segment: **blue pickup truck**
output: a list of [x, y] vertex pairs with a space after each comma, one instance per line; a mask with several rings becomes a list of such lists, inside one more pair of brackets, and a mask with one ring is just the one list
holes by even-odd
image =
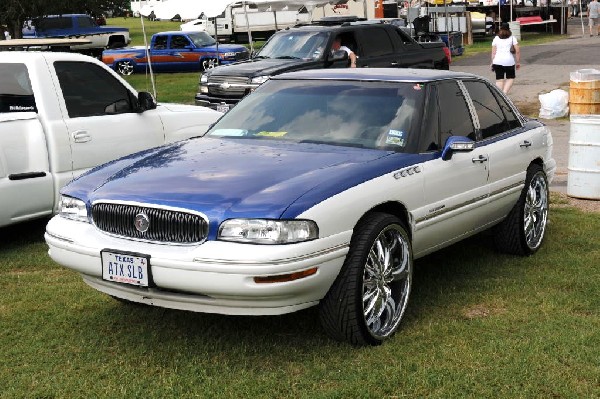
[[225, 44], [219, 44], [217, 49], [217, 43], [210, 35], [202, 31], [189, 32], [174, 31], [157, 33], [152, 36], [148, 51], [142, 46], [121, 49], [105, 50], [102, 55], [102, 61], [122, 75], [130, 75], [134, 72], [144, 71], [148, 66], [148, 53], [150, 57], [150, 62], [154, 71], [163, 72], [195, 71], [202, 71], [212, 68], [217, 65], [222, 65], [249, 59], [250, 54], [247, 48], [241, 45]]
[[129, 29], [123, 27], [103, 26], [99, 26], [91, 16], [83, 14], [64, 14], [62, 15], [53, 15], [36, 18], [26, 22], [23, 29], [23, 38], [69, 38], [86, 39], [91, 42], [88, 44], [70, 47], [72, 50], [96, 56], [100, 56], [103, 50], [109, 48], [118, 48], [123, 47], [130, 43]]

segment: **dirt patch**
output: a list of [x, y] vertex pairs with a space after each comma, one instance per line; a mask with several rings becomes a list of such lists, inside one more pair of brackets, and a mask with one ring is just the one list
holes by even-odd
[[580, 199], [568, 196], [564, 193], [558, 192], [551, 192], [551, 207], [571, 207], [579, 209], [585, 212], [600, 213], [600, 200], [590, 200]]
[[505, 310], [507, 309], [487, 305], [485, 304], [478, 304], [470, 307], [466, 309], [464, 309], [463, 314], [466, 318], [471, 319], [491, 316], [492, 315], [501, 314], [507, 311]]

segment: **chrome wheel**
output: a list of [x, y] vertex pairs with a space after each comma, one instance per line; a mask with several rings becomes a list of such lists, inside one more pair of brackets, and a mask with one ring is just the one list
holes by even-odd
[[374, 212], [364, 216], [355, 227], [348, 254], [338, 276], [319, 305], [319, 317], [324, 330], [333, 338], [356, 345], [378, 345], [395, 333], [400, 323], [407, 306], [412, 284], [412, 248], [409, 236], [402, 220], [395, 216], [386, 213]]
[[547, 222], [548, 208], [548, 189], [546, 181], [543, 175], [538, 172], [532, 179], [527, 190], [524, 209], [524, 230], [527, 246], [531, 249], [536, 249], [540, 245], [544, 235]]
[[408, 243], [403, 233], [401, 226], [395, 225], [389, 225], [378, 236], [370, 249], [364, 269], [363, 280], [363, 315], [368, 331], [374, 338], [381, 339], [386, 338], [395, 331], [406, 308], [410, 291], [412, 275], [412, 267]]
[[118, 73], [122, 75], [127, 76], [131, 75], [133, 73], [134, 69], [133, 63], [130, 61], [120, 61], [119, 63], [118, 61], [116, 68]]
[[215, 68], [218, 64], [217, 65], [217, 60], [213, 58], [208, 58], [210, 59], [203, 59], [201, 63], [201, 67], [202, 71]]

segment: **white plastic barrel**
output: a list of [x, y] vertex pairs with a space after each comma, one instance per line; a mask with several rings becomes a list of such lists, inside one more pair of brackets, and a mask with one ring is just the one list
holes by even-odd
[[510, 22], [509, 23], [509, 28], [513, 36], [519, 41], [521, 40], [521, 35], [520, 22], [518, 21], [512, 21]]
[[567, 195], [578, 198], [600, 200], [600, 115], [570, 115], [570, 131], [568, 165], [568, 174]]

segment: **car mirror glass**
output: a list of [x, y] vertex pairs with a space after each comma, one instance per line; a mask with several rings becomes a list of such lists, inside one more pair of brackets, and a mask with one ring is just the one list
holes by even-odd
[[343, 50], [338, 50], [334, 52], [333, 53], [329, 58], [329, 61], [340, 61], [347, 60], [348, 58], [348, 54]]
[[146, 92], [139, 92], [138, 95], [138, 110], [139, 112], [143, 112], [147, 110], [155, 109], [157, 105], [156, 106], [156, 102], [154, 98], [150, 93]]

